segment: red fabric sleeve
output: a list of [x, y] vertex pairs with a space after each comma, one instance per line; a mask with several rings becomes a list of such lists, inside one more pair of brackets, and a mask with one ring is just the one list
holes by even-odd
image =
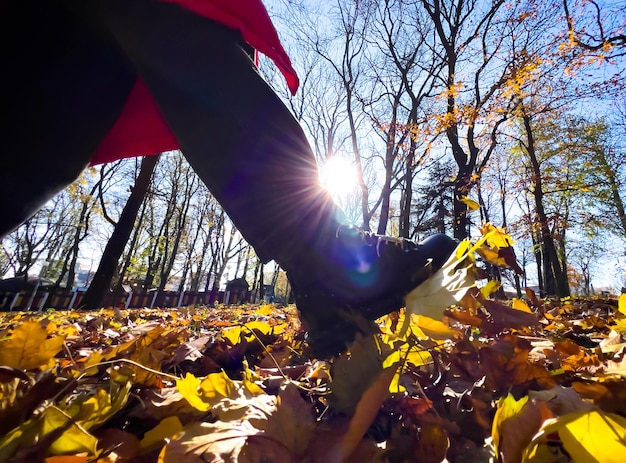
[[282, 46], [276, 30], [261, 0], [162, 0], [176, 3], [198, 14], [221, 23], [227, 26], [240, 31], [244, 40], [254, 48], [271, 59], [282, 73], [292, 94], [296, 93], [299, 83], [297, 75], [286, 52]]
[[179, 143], [167, 124], [145, 84], [142, 79], [138, 79], [135, 84], [120, 116], [111, 130], [102, 142], [91, 160], [91, 165], [109, 162], [124, 158], [147, 155], [152, 155], [167, 151], [179, 149]]
[[[138, 79], [127, 101], [120, 117], [112, 129], [107, 135], [92, 158], [91, 165], [109, 162], [124, 158], [155, 154], [180, 148], [179, 143], [167, 124], [143, 81]], [[244, 40], [257, 50], [272, 59], [285, 78], [291, 93], [295, 94], [299, 84], [298, 78], [287, 54], [281, 44], [277, 33], [261, 0], [161, 0], [177, 3], [195, 13], [240, 31]]]

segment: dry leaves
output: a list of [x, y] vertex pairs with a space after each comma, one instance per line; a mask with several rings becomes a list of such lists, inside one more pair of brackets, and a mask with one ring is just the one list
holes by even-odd
[[452, 298], [439, 294], [426, 305], [442, 319], [428, 318], [418, 309], [430, 290], [416, 294], [408, 311], [381, 318], [379, 336], [358, 339], [349, 351], [332, 360], [309, 359], [294, 307], [256, 306], [133, 310], [103, 309], [97, 312], [5, 313], [0, 318], [0, 461], [61, 463], [234, 462], [454, 462], [619, 461], [626, 450], [626, 340], [626, 297], [544, 300], [528, 290], [523, 300], [501, 301], [491, 298], [499, 284], [486, 282], [479, 288], [472, 282], [481, 280], [480, 259], [513, 266], [509, 238], [499, 229], [487, 226], [481, 243], [463, 243], [446, 272], [463, 271], [463, 279], [450, 279]]

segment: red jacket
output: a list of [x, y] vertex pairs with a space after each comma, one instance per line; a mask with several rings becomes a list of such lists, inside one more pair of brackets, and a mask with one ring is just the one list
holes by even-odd
[[[114, 126], [102, 142], [91, 161], [92, 165], [108, 162], [128, 157], [157, 154], [161, 152], [179, 149], [178, 141], [168, 126], [143, 81], [139, 78], [131, 92], [122, 113]], [[284, 76], [291, 91], [294, 95], [298, 87], [298, 78], [285, 51], [280, 42], [276, 31], [261, 0], [162, 0], [176, 3], [200, 15], [240, 31], [245, 41], [257, 50], [272, 59]]]

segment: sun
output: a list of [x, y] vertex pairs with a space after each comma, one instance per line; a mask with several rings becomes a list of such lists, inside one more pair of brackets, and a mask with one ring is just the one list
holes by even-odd
[[358, 178], [357, 171], [353, 163], [343, 158], [337, 156], [333, 156], [326, 161], [320, 168], [320, 182], [329, 192], [335, 200], [344, 200], [353, 193], [357, 191], [358, 185]]

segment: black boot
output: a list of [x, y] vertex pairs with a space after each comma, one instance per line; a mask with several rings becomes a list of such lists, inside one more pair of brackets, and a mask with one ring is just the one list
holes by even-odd
[[[452, 240], [440, 235], [418, 246], [408, 241], [384, 238], [350, 228], [343, 214], [320, 184], [315, 157], [299, 124], [275, 93], [258, 74], [236, 32], [200, 17], [174, 4], [140, 0], [107, 0], [96, 4], [101, 5], [100, 17], [135, 65], [179, 142], [184, 155], [221, 204], [239, 230], [264, 261], [275, 260], [286, 270], [294, 289], [297, 305], [316, 352], [325, 356], [341, 351], [358, 330], [369, 331], [359, 325], [358, 317], [364, 324], [403, 306], [403, 297], [442, 265], [457, 244]], [[175, 40], [162, 30], [175, 31]]]
[[367, 323], [404, 306], [404, 297], [428, 278], [442, 266], [457, 246], [456, 241], [442, 234], [432, 236], [419, 245], [407, 240], [380, 236], [360, 231], [354, 228], [339, 226], [335, 231], [327, 230], [329, 237], [324, 247], [315, 253], [307, 253], [306, 257], [295, 255], [293, 260], [284, 264], [294, 291], [297, 306], [315, 355], [325, 357], [341, 352], [354, 338], [357, 331], [368, 333], [375, 331], [375, 325]]

